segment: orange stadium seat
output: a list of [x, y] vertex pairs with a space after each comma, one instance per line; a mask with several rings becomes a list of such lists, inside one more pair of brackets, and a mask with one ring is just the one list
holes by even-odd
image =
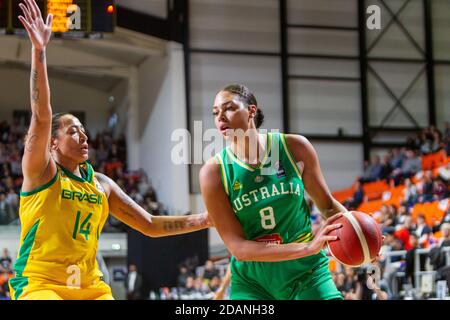
[[335, 199], [341, 203], [353, 196], [353, 194], [355, 190], [352, 188], [347, 188], [349, 189], [339, 190], [332, 193], [332, 194]]
[[439, 170], [442, 166], [441, 167], [437, 167], [432, 170], [432, 174], [433, 178], [437, 178], [439, 174]]
[[333, 272], [337, 271], [337, 265], [336, 261], [332, 258], [330, 258], [329, 261], [329, 268], [331, 272]]
[[[372, 214], [380, 210], [383, 204], [388, 205], [393, 205], [398, 208], [399, 207], [404, 196], [403, 192], [405, 188], [403, 185], [401, 185], [390, 189], [384, 192], [389, 192], [390, 194], [388, 199], [379, 199], [365, 202], [360, 205], [357, 210], [363, 212], [373, 215]], [[377, 220], [379, 219], [375, 216], [373, 217]]]
[[398, 206], [399, 208], [404, 197], [404, 193], [405, 187], [404, 185], [400, 185], [398, 186], [385, 191], [390, 193], [390, 195], [389, 199], [385, 200], [384, 199], [384, 204], [389, 205], [393, 205], [398, 208]]
[[376, 212], [380, 210], [382, 205], [383, 205], [383, 200], [372, 200], [374, 201], [370, 201], [362, 203], [358, 208], [357, 211], [359, 211], [370, 214], [371, 215]]
[[421, 180], [415, 177], [417, 176], [415, 175], [411, 177], [410, 178], [411, 183], [416, 184]]
[[443, 202], [438, 202], [438, 201], [427, 203], [419, 203], [415, 205], [412, 210], [412, 216], [415, 220], [418, 214], [424, 214], [426, 222], [429, 226], [433, 226], [437, 222], [441, 221], [449, 207], [450, 203], [449, 198]]
[[440, 231], [438, 231], [433, 234], [434, 238], [439, 239], [442, 237], [442, 232]]
[[444, 150], [435, 153], [422, 156], [422, 170], [431, 170], [438, 167], [446, 164], [447, 163], [447, 159], [446, 154]]
[[365, 195], [369, 201], [371, 200], [380, 199], [382, 195], [385, 191], [389, 190], [390, 186], [388, 184], [385, 180], [382, 180], [378, 181], [364, 184], [363, 187]]

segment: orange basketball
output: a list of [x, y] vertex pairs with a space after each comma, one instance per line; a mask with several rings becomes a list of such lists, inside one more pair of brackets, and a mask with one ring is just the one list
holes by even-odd
[[347, 266], [356, 267], [372, 261], [379, 253], [382, 243], [382, 236], [381, 231], [375, 220], [369, 215], [362, 212], [353, 211], [343, 213], [343, 216], [334, 221], [333, 224], [341, 223], [343, 226], [330, 232], [328, 235], [337, 236], [339, 240], [327, 242], [328, 249], [332, 256], [339, 262]]

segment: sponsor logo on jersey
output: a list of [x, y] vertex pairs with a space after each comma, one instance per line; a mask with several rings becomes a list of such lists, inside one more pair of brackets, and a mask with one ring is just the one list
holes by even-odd
[[95, 194], [90, 194], [73, 191], [65, 189], [63, 189], [61, 195], [62, 199], [72, 200], [73, 201], [77, 200], [81, 202], [85, 201], [92, 204], [97, 204], [101, 205], [102, 203], [102, 199], [101, 195]]
[[261, 236], [255, 239], [255, 241], [262, 242], [270, 244], [282, 244], [283, 242], [283, 240], [281, 236], [277, 233], [273, 234]]
[[98, 181], [98, 180], [94, 178], [94, 181], [97, 189], [103, 193], [105, 193], [105, 191], [103, 187]]
[[282, 178], [286, 176], [286, 173], [284, 168], [280, 162], [281, 161], [277, 161], [275, 164], [275, 167], [277, 171], [277, 178]]
[[254, 183], [260, 183], [265, 179], [261, 176], [260, 175], [256, 176], [254, 181], [256, 182]]
[[236, 180], [234, 184], [233, 185], [233, 190], [236, 191], [240, 189], [242, 189], [242, 185], [239, 180]]

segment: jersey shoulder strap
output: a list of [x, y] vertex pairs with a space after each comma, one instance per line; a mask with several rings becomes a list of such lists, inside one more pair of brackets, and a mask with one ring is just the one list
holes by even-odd
[[221, 152], [217, 153], [214, 157], [214, 159], [219, 166], [221, 174], [221, 179], [223, 186], [224, 190], [229, 197], [229, 180], [227, 172], [228, 168], [227, 169], [228, 165], [225, 165], [227, 160], [226, 159], [226, 149], [223, 149]]
[[300, 179], [302, 179], [301, 172], [293, 155], [288, 146], [288, 144], [286, 140], [286, 136], [283, 132], [279, 134], [281, 144], [280, 151], [281, 149], [284, 157], [290, 165], [290, 167]]

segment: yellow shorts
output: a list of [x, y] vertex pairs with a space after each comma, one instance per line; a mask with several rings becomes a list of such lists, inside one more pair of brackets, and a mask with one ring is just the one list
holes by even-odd
[[[11, 295], [11, 299], [18, 300], [114, 300], [110, 287], [102, 281], [99, 281], [95, 284], [91, 286], [82, 288], [73, 288], [63, 285], [50, 284], [40, 280], [27, 279], [26, 283], [25, 285], [21, 284], [20, 289], [15, 291], [14, 287], [18, 288], [13, 284], [9, 283]], [[15, 297], [18, 293], [19, 297]]]

